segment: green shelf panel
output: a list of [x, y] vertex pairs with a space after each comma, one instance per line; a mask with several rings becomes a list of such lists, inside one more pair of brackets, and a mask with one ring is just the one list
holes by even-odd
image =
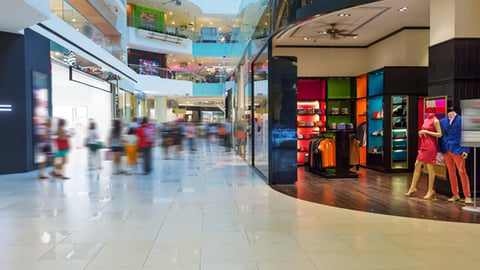
[[327, 98], [351, 98], [351, 79], [349, 78], [329, 78], [327, 81]]

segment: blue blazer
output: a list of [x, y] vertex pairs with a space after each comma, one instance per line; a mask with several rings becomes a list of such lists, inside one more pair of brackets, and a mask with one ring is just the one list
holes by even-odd
[[442, 136], [439, 140], [439, 146], [438, 148], [439, 152], [446, 154], [449, 149], [452, 154], [460, 154], [464, 152], [470, 153], [470, 148], [461, 146], [461, 139], [462, 125], [461, 123], [462, 119], [460, 115], [456, 115], [456, 116], [451, 125], [450, 124], [448, 117], [443, 118], [440, 120], [440, 124], [442, 132]]

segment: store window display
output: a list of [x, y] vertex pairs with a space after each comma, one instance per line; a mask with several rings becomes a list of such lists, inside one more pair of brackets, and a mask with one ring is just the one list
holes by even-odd
[[462, 119], [451, 106], [447, 110], [447, 117], [440, 120], [440, 124], [443, 136], [439, 141], [439, 151], [443, 154], [449, 177], [449, 179], [453, 196], [447, 200], [450, 202], [454, 202], [460, 200], [457, 176], [457, 169], [460, 178], [465, 198], [465, 203], [470, 204], [472, 203], [469, 180], [465, 167], [465, 162], [471, 150], [467, 147], [462, 147], [461, 144]]
[[428, 189], [427, 193], [423, 198], [427, 200], [432, 199], [435, 195], [434, 187], [435, 175], [435, 171], [433, 167], [436, 163], [438, 147], [438, 143], [437, 138], [442, 137], [442, 132], [440, 122], [437, 118], [434, 113], [429, 113], [418, 133], [419, 137], [419, 146], [412, 182], [409, 191], [404, 195], [411, 198], [417, 191], [416, 185], [421, 174], [422, 166], [426, 165], [428, 172]]

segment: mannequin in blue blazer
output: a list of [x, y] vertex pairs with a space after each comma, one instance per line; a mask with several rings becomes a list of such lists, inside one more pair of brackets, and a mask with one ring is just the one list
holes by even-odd
[[457, 176], [457, 170], [460, 177], [465, 198], [465, 203], [472, 203], [470, 189], [469, 179], [465, 167], [465, 161], [470, 152], [470, 148], [461, 146], [462, 118], [452, 108], [448, 108], [448, 116], [440, 120], [440, 124], [442, 131], [443, 137], [439, 139], [439, 151], [443, 154], [447, 168], [453, 196], [447, 201], [452, 202], [460, 200]]

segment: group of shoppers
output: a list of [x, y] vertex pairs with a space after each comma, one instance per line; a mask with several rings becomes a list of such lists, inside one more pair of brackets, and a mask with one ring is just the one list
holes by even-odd
[[[136, 173], [137, 169], [137, 157], [139, 152], [143, 162], [143, 174], [148, 175], [152, 170], [152, 146], [154, 146], [157, 133], [156, 128], [150, 124], [147, 117], [143, 117], [139, 122], [134, 122], [124, 129], [123, 130], [121, 120], [113, 120], [112, 124], [112, 128], [108, 137], [107, 145], [110, 149], [112, 157], [114, 174], [125, 174]], [[127, 166], [128, 170], [122, 165], [122, 155], [125, 153], [127, 157]], [[89, 148], [89, 155], [97, 155], [96, 151]]]
[[65, 129], [66, 125], [65, 119], [58, 118], [56, 130], [52, 130], [52, 120], [47, 119], [36, 127], [37, 140], [37, 147], [42, 156], [42, 159], [39, 163], [38, 179], [49, 179], [45, 171], [47, 165], [53, 158], [53, 168], [50, 174], [53, 177], [65, 180], [71, 179], [65, 175], [65, 165], [67, 162], [67, 157], [70, 147], [69, 139], [73, 134]]
[[[164, 124], [157, 129], [147, 117], [137, 119], [128, 125], [123, 126], [121, 120], [113, 120], [111, 129], [105, 142], [101, 141], [97, 123], [91, 118], [88, 123], [84, 144], [88, 152], [87, 160], [89, 170], [102, 170], [100, 149], [107, 148], [106, 159], [112, 160], [113, 168], [113, 174], [129, 174], [137, 172], [138, 159], [140, 155], [142, 162], [142, 171], [146, 176], [152, 172], [152, 148], [155, 144], [157, 136], [160, 137], [165, 159], [169, 158], [171, 149], [173, 149], [174, 158], [179, 158], [185, 139], [189, 152], [197, 151], [197, 138], [205, 138], [208, 146], [219, 141], [228, 152], [231, 147], [230, 141], [231, 127], [229, 123], [212, 123], [204, 125], [198, 125], [191, 122], [176, 121]], [[52, 131], [52, 124], [50, 120], [38, 126], [39, 141], [38, 146], [44, 157], [39, 164], [38, 179], [47, 179], [51, 178], [45, 173], [45, 168], [53, 158], [54, 166], [49, 175], [63, 179], [69, 179], [65, 174], [65, 166], [70, 148], [70, 139], [74, 132], [69, 132], [65, 129], [67, 122], [59, 118], [56, 124], [57, 128]], [[126, 156], [125, 165], [122, 160], [122, 155]]]

